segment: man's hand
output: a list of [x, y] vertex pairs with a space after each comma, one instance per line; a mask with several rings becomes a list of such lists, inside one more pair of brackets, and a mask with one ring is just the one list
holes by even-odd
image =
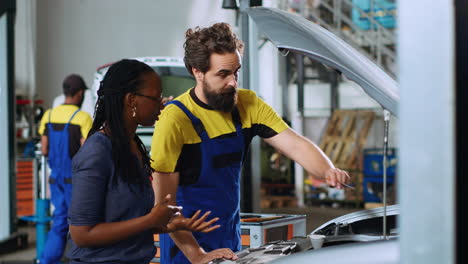
[[192, 263], [197, 264], [202, 264], [207, 263], [212, 260], [222, 258], [235, 261], [239, 258], [237, 256], [231, 249], [227, 248], [220, 248], [222, 249], [217, 249], [207, 253], [205, 253], [196, 257], [196, 258], [192, 260]]
[[343, 184], [348, 184], [350, 180], [350, 176], [347, 172], [337, 168], [332, 168], [328, 170], [327, 170], [325, 174], [325, 178], [326, 182], [329, 186], [341, 189], [343, 188]]
[[217, 217], [205, 222], [208, 216], [212, 212], [206, 212], [203, 216], [199, 217], [201, 213], [201, 210], [198, 210], [191, 218], [187, 218], [180, 216], [173, 218], [167, 226], [167, 232], [171, 232], [179, 230], [184, 230], [194, 232], [198, 232], [207, 233], [219, 228], [220, 225], [211, 226], [220, 219]]

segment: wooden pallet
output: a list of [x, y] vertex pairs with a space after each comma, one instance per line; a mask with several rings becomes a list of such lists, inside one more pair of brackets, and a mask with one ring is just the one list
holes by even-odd
[[335, 110], [328, 123], [323, 137], [321, 142], [320, 147], [337, 167], [345, 169], [358, 169], [360, 166], [359, 157], [366, 142], [368, 133], [375, 118], [375, 114], [373, 111], [365, 110]]

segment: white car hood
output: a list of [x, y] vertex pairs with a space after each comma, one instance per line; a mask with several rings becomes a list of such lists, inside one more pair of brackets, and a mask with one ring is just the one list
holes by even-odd
[[349, 79], [360, 85], [366, 93], [382, 106], [396, 116], [399, 100], [399, 95], [397, 82], [366, 57], [341, 39], [322, 27], [313, 23], [298, 15], [272, 8], [260, 7], [255, 7], [246, 9], [246, 13], [256, 22], [260, 32], [264, 34], [278, 49], [300, 53], [320, 62], [342, 73]]

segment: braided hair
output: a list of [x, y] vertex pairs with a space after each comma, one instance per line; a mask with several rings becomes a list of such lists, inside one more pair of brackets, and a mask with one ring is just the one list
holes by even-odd
[[115, 172], [120, 172], [120, 176], [123, 181], [129, 183], [143, 183], [147, 182], [148, 177], [153, 171], [150, 165], [150, 159], [147, 153], [146, 148], [137, 135], [133, 138], [137, 143], [138, 149], [141, 153], [144, 167], [148, 175], [142, 175], [138, 173], [140, 165], [137, 160], [133, 155], [130, 148], [130, 141], [123, 121], [124, 99], [126, 94], [137, 92], [142, 82], [141, 78], [144, 73], [155, 72], [152, 68], [146, 64], [137, 60], [123, 59], [113, 64], [108, 70], [104, 78], [101, 82], [98, 92], [98, 100], [95, 107], [94, 120], [88, 136], [89, 137], [96, 132], [105, 129], [111, 141], [112, 147], [112, 157], [115, 168]]

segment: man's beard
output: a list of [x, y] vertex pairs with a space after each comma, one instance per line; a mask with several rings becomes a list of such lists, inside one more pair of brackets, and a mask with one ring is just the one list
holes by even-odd
[[216, 110], [227, 112], [231, 112], [234, 108], [236, 104], [237, 100], [237, 89], [232, 86], [227, 86], [223, 91], [219, 93], [213, 92], [211, 88], [205, 79], [203, 82], [203, 91], [206, 98], [209, 106]]

